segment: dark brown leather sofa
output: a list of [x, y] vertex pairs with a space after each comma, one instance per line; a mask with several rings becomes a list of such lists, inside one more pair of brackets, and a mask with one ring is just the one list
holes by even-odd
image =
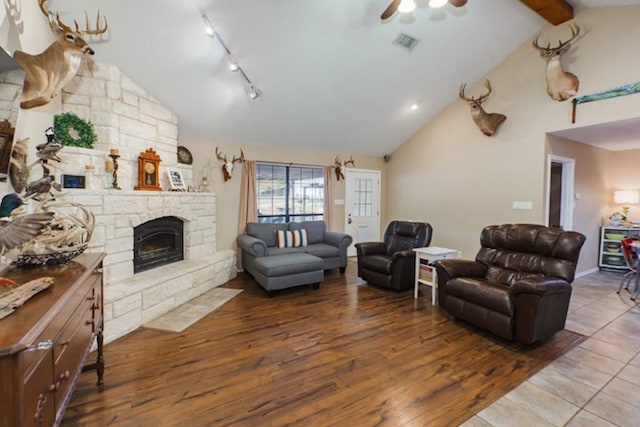
[[421, 222], [399, 221], [391, 221], [385, 231], [383, 242], [364, 242], [356, 244], [358, 265], [358, 276], [370, 284], [399, 291], [413, 288], [415, 273], [415, 254], [413, 248], [429, 246], [432, 235], [432, 228], [430, 224]]
[[516, 340], [528, 344], [544, 339], [563, 329], [565, 324], [578, 257], [586, 237], [579, 233], [539, 225], [523, 224], [509, 224], [484, 227], [481, 234], [481, 247], [474, 261], [455, 259], [440, 260], [435, 262], [438, 276], [438, 304], [455, 317], [464, 320], [507, 340]]

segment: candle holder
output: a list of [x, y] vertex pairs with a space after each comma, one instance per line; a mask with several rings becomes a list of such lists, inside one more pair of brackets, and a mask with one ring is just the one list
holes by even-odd
[[120, 156], [117, 154], [113, 154], [113, 152], [108, 155], [113, 159], [113, 169], [112, 173], [113, 179], [113, 183], [112, 188], [120, 190], [121, 189], [118, 184], [117, 172], [118, 168], [118, 164], [117, 160]]

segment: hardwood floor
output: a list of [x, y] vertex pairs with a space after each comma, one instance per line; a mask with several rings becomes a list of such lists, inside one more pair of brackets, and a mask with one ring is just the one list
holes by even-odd
[[319, 290], [303, 287], [282, 291], [271, 298], [247, 275], [241, 274], [224, 287], [245, 289], [239, 295], [180, 334], [141, 328], [105, 347], [106, 372], [104, 386], [96, 387], [94, 372], [83, 373], [65, 415], [62, 426], [281, 426], [288, 425], [311, 426], [343, 425], [360, 426], [448, 426], [460, 424], [584, 339], [581, 335], [564, 330], [540, 345], [524, 347], [495, 338], [459, 321], [451, 321], [442, 310], [431, 306], [429, 289], [423, 288], [419, 300], [414, 300], [412, 291], [398, 293], [368, 286], [355, 276], [355, 264], [350, 262], [346, 275], [340, 276], [337, 271], [328, 272]]

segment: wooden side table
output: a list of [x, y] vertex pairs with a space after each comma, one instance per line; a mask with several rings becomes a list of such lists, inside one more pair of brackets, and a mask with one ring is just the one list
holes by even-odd
[[[416, 248], [412, 250], [416, 253], [415, 262], [415, 272], [414, 295], [414, 299], [417, 299], [418, 293], [418, 288], [420, 284], [431, 286], [432, 290], [432, 305], [435, 305], [437, 282], [437, 274], [435, 268], [432, 267], [432, 263], [437, 260], [455, 257], [457, 250], [433, 246], [428, 247]], [[426, 261], [426, 265], [431, 269], [431, 280], [425, 280], [424, 278], [420, 278], [420, 273], [421, 261]]]

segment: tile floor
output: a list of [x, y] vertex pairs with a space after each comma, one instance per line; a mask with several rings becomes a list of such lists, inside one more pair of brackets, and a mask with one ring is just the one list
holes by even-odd
[[640, 426], [640, 304], [636, 305], [624, 290], [619, 296], [616, 291], [623, 275], [615, 273], [596, 272], [575, 280], [566, 329], [582, 334], [589, 337], [579, 345], [544, 368], [525, 382], [464, 423], [464, 427], [497, 426], [573, 426]]
[[144, 327], [174, 332], [181, 332], [194, 323], [214, 310], [227, 302], [242, 291], [241, 289], [232, 289], [216, 287], [160, 316], [153, 320], [144, 324]]

